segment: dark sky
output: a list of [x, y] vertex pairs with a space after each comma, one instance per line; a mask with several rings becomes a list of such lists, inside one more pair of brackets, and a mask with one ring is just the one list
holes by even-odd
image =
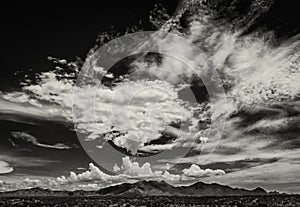
[[76, 3], [65, 5], [48, 1], [41, 3], [13, 3], [2, 5], [0, 13], [1, 29], [0, 38], [1, 52], [0, 89], [12, 85], [11, 81], [15, 79], [14, 74], [15, 71], [32, 69], [34, 71], [47, 71], [52, 64], [46, 59], [48, 55], [73, 60], [77, 56], [84, 58], [89, 49], [93, 47], [98, 33], [112, 30], [123, 31], [128, 27], [137, 25], [140, 20], [146, 25], [148, 25], [149, 11], [154, 8], [155, 4], [160, 3], [164, 5], [170, 14], [176, 7], [178, 1], [158, 0], [136, 1], [138, 0], [122, 1], [114, 1], [102, 1], [96, 4], [92, 3], [88, 4], [86, 3], [82, 4]]

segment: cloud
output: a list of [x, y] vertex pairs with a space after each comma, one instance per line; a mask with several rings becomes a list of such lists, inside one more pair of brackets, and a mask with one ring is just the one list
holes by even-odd
[[91, 190], [91, 191], [95, 190], [99, 190], [102, 186], [94, 183], [90, 183], [88, 184], [82, 184], [78, 185], [79, 189], [87, 190]]
[[[23, 92], [11, 92], [2, 94], [2, 101], [6, 103], [6, 108], [11, 108], [13, 113], [19, 111], [30, 111], [30, 116], [45, 117], [56, 120], [63, 120], [69, 122], [75, 121], [76, 129], [83, 134], [87, 134], [87, 140], [101, 139], [103, 141], [111, 140], [117, 146], [121, 147], [134, 154], [152, 140], [159, 138], [166, 127], [171, 128], [171, 123], [180, 121], [190, 125], [188, 129], [186, 126], [186, 133], [196, 133], [197, 121], [201, 117], [195, 117], [195, 112], [203, 105], [195, 106], [182, 101], [177, 93], [183, 86], [175, 86], [164, 80], [136, 80], [124, 79], [112, 88], [101, 85], [99, 87], [81, 86], [75, 87], [73, 82], [67, 79], [56, 77], [60, 75], [56, 70], [39, 74], [40, 81], [35, 84], [30, 83], [23, 87]], [[162, 146], [157, 146], [157, 150], [152, 147], [148, 151], [152, 149], [156, 152], [160, 148], [163, 150]], [[110, 133], [114, 130], [122, 132], [117, 135]], [[72, 115], [72, 99], [74, 106], [74, 121]], [[96, 94], [94, 102], [88, 101]], [[74, 89], [77, 95], [73, 101]], [[95, 108], [89, 106], [95, 103]], [[63, 146], [55, 146], [58, 148], [63, 148]], [[50, 147], [45, 144], [44, 147]]]
[[[263, 37], [255, 35], [241, 35], [244, 31], [233, 31], [228, 29], [228, 25], [220, 25], [216, 26], [212, 15], [206, 13], [200, 8], [193, 7], [192, 16], [194, 17], [189, 20], [189, 33], [186, 37], [205, 50], [209, 59], [218, 70], [223, 79], [227, 95], [227, 111], [228, 115], [242, 111], [255, 111], [260, 108], [274, 106], [283, 106], [289, 103], [294, 103], [298, 100], [300, 93], [300, 86], [297, 81], [300, 77], [299, 64], [299, 47], [300, 40], [298, 35], [287, 40], [283, 41], [278, 45], [274, 46], [273, 38], [271, 33], [264, 33]], [[188, 52], [190, 50], [183, 47], [182, 53]]]
[[57, 185], [63, 185], [72, 183], [91, 182], [91, 181], [98, 182], [102, 184], [107, 183], [117, 182], [124, 181], [124, 178], [120, 177], [121, 176], [110, 175], [106, 173], [105, 173], [97, 167], [92, 163], [89, 164], [89, 169], [86, 171], [82, 173], [77, 174], [73, 172], [70, 172], [70, 175], [67, 177], [63, 176], [57, 177], [54, 181], [53, 179], [52, 184]]
[[[186, 128], [186, 134], [193, 133], [196, 129], [198, 117], [195, 117], [194, 111], [198, 110], [202, 106], [192, 106], [182, 102], [178, 95], [178, 89], [164, 81], [157, 80], [153, 81], [147, 80], [132, 81], [128, 80], [123, 81], [112, 88], [101, 86], [95, 90], [80, 88], [78, 90], [78, 96], [75, 100], [75, 119], [77, 129], [90, 134], [87, 138], [87, 140], [103, 139], [107, 141], [110, 140], [117, 146], [125, 149], [135, 155], [138, 150], [142, 150], [145, 144], [160, 138], [165, 130], [171, 131], [171, 123], [176, 122], [183, 122], [190, 126]], [[95, 110], [91, 107], [86, 107], [90, 104], [89, 98], [96, 90]], [[177, 130], [178, 137], [180, 135], [179, 130]], [[148, 147], [147, 151], [154, 149]], [[159, 146], [153, 150], [159, 150]]]
[[141, 165], [139, 163], [132, 160], [128, 157], [124, 157], [120, 167], [115, 164], [118, 174], [112, 175], [104, 172], [92, 163], [89, 164], [88, 170], [78, 174], [71, 171], [67, 177], [63, 175], [58, 177], [45, 179], [46, 178], [39, 179], [30, 177], [20, 178], [19, 177], [15, 180], [10, 182], [0, 181], [0, 189], [4, 191], [18, 189], [37, 187], [49, 188], [53, 189], [62, 190], [95, 190], [112, 185], [128, 182], [135, 182], [141, 180], [163, 180], [172, 184], [180, 184], [181, 181], [188, 182], [192, 182], [198, 179], [208, 177], [212, 177], [225, 174], [220, 170], [211, 170], [209, 169], [203, 170], [192, 165], [190, 168], [184, 169], [181, 173], [175, 174], [171, 173], [167, 170], [154, 170], [148, 161]]
[[115, 172], [118, 172], [122, 169], [115, 163], [114, 167], [113, 168], [114, 173]]
[[200, 168], [201, 167], [195, 164], [193, 164], [188, 168], [183, 170], [183, 175], [187, 177], [200, 178], [205, 177], [209, 177], [223, 175], [226, 173], [222, 170], [218, 169], [217, 170], [207, 169], [204, 170]]
[[40, 180], [36, 179], [25, 178], [23, 181], [26, 185], [31, 186], [29, 187], [37, 186], [41, 185], [42, 182]]
[[73, 148], [65, 144], [61, 143], [57, 143], [53, 145], [40, 143], [35, 137], [25, 132], [11, 132], [12, 136], [17, 139], [21, 139], [31, 143], [36, 146], [47, 148], [54, 149], [63, 150], [68, 149], [70, 149]]
[[23, 189], [27, 189], [37, 187], [48, 188], [49, 185], [45, 177], [39, 176], [35, 177], [31, 176], [25, 177], [18, 175], [16, 176], [12, 176], [4, 178], [2, 178], [6, 180], [0, 180], [0, 191], [9, 191]]
[[[201, 117], [196, 117], [194, 112], [203, 106], [201, 105], [196, 106], [179, 98], [178, 92], [182, 89], [183, 85], [188, 88], [190, 84], [182, 81], [180, 85], [175, 80], [182, 78], [190, 79], [194, 74], [189, 67], [182, 62], [166, 56], [162, 65], [158, 67], [152, 67], [150, 74], [156, 74], [156, 78], [146, 78], [150, 76], [138, 78], [130, 74], [118, 82], [114, 83], [112, 87], [108, 87], [102, 84], [98, 87], [79, 85], [75, 86], [73, 78], [71, 81], [61, 68], [50, 71], [37, 74], [39, 80], [34, 83], [28, 80], [21, 92], [7, 92], [2, 94], [3, 99], [12, 105], [19, 104], [25, 107], [37, 108], [38, 112], [42, 111], [46, 117], [53, 119], [62, 119], [68, 122], [73, 122], [72, 111], [72, 107], [74, 102], [74, 108], [76, 129], [82, 133], [87, 134], [87, 140], [98, 139], [111, 140], [116, 146], [124, 148], [130, 153], [135, 154], [145, 146], [145, 144], [159, 138], [164, 131], [166, 126], [172, 127], [170, 123], [181, 122], [186, 124], [185, 132], [192, 134], [198, 132], [197, 126], [198, 122]], [[153, 145], [145, 149], [149, 152], [153, 151], [155, 152], [166, 149], [171, 150], [179, 145], [176, 144], [169, 148]], [[170, 51], [177, 51], [182, 45], [172, 45], [166, 43], [165, 40], [161, 40], [164, 45], [167, 44]], [[102, 68], [95, 64], [97, 61], [90, 66], [93, 73], [103, 72]], [[162, 72], [165, 69], [176, 76], [181, 78], [175, 78]], [[66, 61], [49, 58], [60, 64]], [[110, 133], [115, 130], [122, 132], [117, 136], [112, 133]], [[112, 79], [116, 78], [111, 72], [107, 75]], [[87, 78], [88, 79], [94, 77], [91, 72]], [[72, 103], [74, 91], [77, 96]], [[89, 99], [95, 95], [95, 102]], [[186, 55], [190, 54], [193, 51], [189, 51]], [[92, 54], [89, 59], [96, 55]], [[95, 104], [95, 108], [90, 106]]]
[[[261, 39], [249, 36], [239, 38], [231, 34], [226, 35], [231, 37], [230, 41], [225, 41], [226, 38], [220, 40], [218, 48], [215, 48], [214, 60], [224, 72], [228, 79], [227, 84], [230, 85], [230, 90], [227, 92], [230, 103], [228, 114], [229, 113], [242, 110], [251, 111], [255, 111], [257, 108], [268, 107], [276, 105], [284, 105], [288, 102], [295, 102], [300, 93], [300, 87], [297, 81], [300, 77], [300, 71], [295, 69], [299, 66], [299, 56], [295, 49], [299, 42], [297, 39], [291, 42], [285, 43], [285, 42], [277, 47], [271, 47], [268, 43]], [[221, 53], [223, 57], [222, 62], [220, 57]]]
[[134, 179], [138, 180], [141, 178], [147, 177], [151, 178], [155, 176], [160, 176], [162, 173], [157, 171], [153, 172], [149, 163], [144, 163], [141, 167], [137, 162], [133, 162], [129, 157], [124, 157], [122, 160], [122, 164], [119, 168], [116, 163], [114, 168], [116, 172], [120, 173], [116, 175], [111, 175], [104, 172], [92, 163], [89, 164], [89, 169], [82, 173], [77, 174], [71, 171], [69, 177], [61, 176], [52, 181], [52, 184], [57, 186], [59, 185], [63, 185], [77, 183], [85, 183], [87, 182], [92, 183], [96, 183], [102, 186], [114, 183], [125, 182], [129, 179]]
[[124, 173], [129, 176], [134, 177], [138, 177], [136, 178], [143, 177], [150, 177], [160, 174], [162, 173], [157, 171], [155, 172], [152, 171], [150, 163], [146, 162], [141, 166], [140, 167], [138, 162], [133, 162], [129, 157], [125, 157], [123, 158], [122, 159], [122, 164], [121, 169], [123, 169], [123, 173]]
[[258, 186], [262, 187], [269, 191], [278, 191], [291, 193], [300, 192], [299, 181], [300, 177], [299, 170], [299, 150], [296, 152], [294, 152], [293, 159], [290, 157], [286, 159], [282, 159], [276, 162], [267, 163], [249, 168], [236, 171], [220, 176], [213, 178], [203, 178], [204, 181], [211, 182], [216, 182], [228, 185], [239, 187], [254, 188]]
[[0, 160], [0, 174], [8, 174], [14, 171], [13, 167], [10, 166], [9, 163], [8, 163], [4, 161]]
[[1, 113], [10, 114], [16, 114], [24, 116], [35, 117], [42, 119], [45, 119], [45, 117], [49, 117], [47, 113], [41, 108], [35, 107], [37, 106], [29, 105], [29, 104], [16, 101], [8, 101], [6, 98], [4, 99], [2, 94], [0, 90], [0, 109]]
[[65, 77], [65, 78], [59, 81], [59, 72], [56, 73], [51, 71], [52, 72], [45, 72], [38, 75], [40, 80], [37, 84], [33, 84], [30, 80], [26, 80], [27, 83], [23, 87], [21, 92], [8, 92], [0, 93], [1, 97], [0, 101], [5, 103], [0, 107], [0, 111], [6, 111], [8, 110], [12, 113], [20, 113], [25, 116], [30, 116], [37, 117], [43, 119], [46, 117], [48, 119], [59, 120], [63, 120], [67, 121], [72, 119], [72, 112], [71, 114], [72, 103], [73, 81]]
[[8, 191], [16, 188], [16, 184], [14, 183], [8, 183], [4, 181], [0, 180], [0, 190], [3, 191]]
[[190, 181], [194, 181], [200, 178], [207, 177], [220, 176], [226, 173], [222, 170], [214, 170], [208, 169], [202, 170], [199, 166], [195, 165], [191, 165], [190, 168], [184, 169], [182, 173], [176, 174], [171, 173], [167, 170], [162, 171], [160, 170], [153, 170], [150, 163], [146, 162], [141, 165], [137, 162], [134, 161], [127, 156], [122, 158], [122, 162], [121, 166], [114, 165], [115, 172], [119, 174], [112, 175], [105, 173], [92, 163], [89, 164], [89, 169], [82, 173], [77, 174], [71, 171], [69, 177], [61, 176], [56, 178], [50, 181], [50, 186], [57, 188], [64, 188], [64, 186], [73, 186], [74, 189], [103, 187], [114, 184], [118, 183], [129, 182], [133, 182], [141, 180], [163, 180], [170, 183], [177, 184], [184, 180], [185, 182]]
[[182, 179], [181, 176], [181, 175], [176, 174], [172, 174], [166, 170], [165, 170], [161, 176], [161, 177], [164, 181], [171, 182], [169, 183], [175, 182], [175, 183]]
[[45, 166], [49, 164], [58, 162], [57, 160], [53, 160], [40, 157], [32, 156], [28, 156], [20, 155], [16, 156], [8, 155], [0, 155], [0, 160], [5, 160], [5, 162], [12, 163], [15, 168], [20, 168], [37, 167], [41, 167]]

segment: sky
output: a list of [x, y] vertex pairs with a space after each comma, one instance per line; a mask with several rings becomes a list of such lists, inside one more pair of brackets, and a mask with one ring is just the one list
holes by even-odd
[[[250, 34], [242, 35], [242, 29], [232, 30], [229, 24], [217, 21], [209, 10], [194, 1], [173, 2], [161, 1], [129, 1], [125, 3], [105, 3], [99, 6], [91, 5], [71, 5], [64, 7], [55, 4], [9, 5], [1, 14], [4, 30], [1, 35], [2, 53], [0, 93], [0, 191], [36, 187], [74, 190], [76, 189], [91, 190], [126, 182], [135, 182], [142, 179], [163, 180], [173, 185], [186, 185], [199, 181], [222, 184], [250, 189], [262, 187], [269, 191], [300, 193], [299, 176], [300, 163], [299, 156], [299, 98], [300, 90], [299, 53], [299, 37], [295, 36], [283, 41], [278, 45], [272, 45], [272, 36], [268, 32], [263, 36]], [[130, 41], [148, 41], [149, 35], [144, 33], [140, 38], [124, 39], [119, 42], [106, 42], [124, 35], [148, 30], [171, 34], [166, 36], [151, 33], [155, 52], [146, 52], [145, 44], [134, 44]], [[109, 62], [124, 48], [132, 53], [108, 68]]]

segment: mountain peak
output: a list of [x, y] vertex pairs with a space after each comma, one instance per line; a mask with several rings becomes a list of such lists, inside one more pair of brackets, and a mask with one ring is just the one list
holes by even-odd
[[253, 190], [252, 191], [252, 192], [261, 193], [266, 193], [268, 192], [264, 189], [260, 187], [258, 187]]
[[144, 180], [136, 182], [137, 183], [151, 184], [158, 185], [169, 185], [169, 184], [162, 180], [161, 181], [151, 180]]
[[207, 184], [201, 181], [199, 181], [187, 187], [195, 186], [193, 187], [202, 187], [206, 185], [207, 185]]

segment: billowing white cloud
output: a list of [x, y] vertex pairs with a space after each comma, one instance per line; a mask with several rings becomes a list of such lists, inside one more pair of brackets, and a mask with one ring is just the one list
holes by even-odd
[[4, 161], [0, 160], [0, 174], [7, 174], [13, 172], [14, 168], [13, 170], [13, 167], [10, 166], [9, 163], [8, 163]]
[[156, 171], [154, 172], [152, 171], [150, 163], [146, 162], [141, 166], [140, 167], [138, 162], [133, 162], [129, 157], [126, 157], [122, 158], [122, 164], [121, 168], [126, 175], [133, 177], [138, 177], [136, 178], [143, 177], [149, 177], [161, 174], [161, 172]]
[[31, 187], [36, 186], [38, 186], [42, 184], [41, 180], [35, 179], [25, 178], [23, 181], [25, 184]]
[[71, 171], [69, 177], [61, 176], [56, 178], [49, 181], [50, 185], [55, 188], [63, 188], [67, 185], [70, 185], [74, 187], [74, 189], [90, 189], [104, 187], [108, 185], [119, 183], [128, 182], [134, 182], [140, 180], [146, 179], [151, 180], [163, 180], [167, 182], [175, 184], [180, 182], [181, 180], [188, 181], [194, 181], [201, 178], [208, 177], [220, 176], [226, 173], [222, 170], [215, 170], [207, 169], [203, 170], [197, 165], [192, 165], [188, 168], [183, 170], [182, 173], [176, 174], [171, 173], [167, 170], [153, 170], [150, 163], [146, 162], [141, 165], [139, 163], [132, 160], [128, 157], [122, 158], [122, 162], [121, 166], [115, 165], [114, 169], [117, 174], [115, 175], [111, 175], [104, 172], [92, 163], [89, 164], [89, 169], [82, 173], [77, 174]]
[[[179, 121], [191, 123], [190, 130], [195, 130], [196, 117], [194, 117], [193, 110], [199, 109], [194, 107], [186, 105], [178, 98], [178, 90], [168, 83], [164, 81], [125, 81], [116, 85], [113, 89], [101, 87], [96, 90], [95, 110], [91, 107], [87, 107], [89, 98], [93, 90], [78, 89], [79, 97], [75, 104], [78, 108], [75, 112], [75, 121], [79, 130], [83, 130], [90, 134], [89, 139], [94, 140], [104, 136], [104, 140], [111, 140], [116, 145], [124, 148], [134, 154], [143, 148], [144, 144], [160, 137], [162, 132], [173, 122]], [[113, 125], [113, 129], [122, 133], [111, 133]], [[85, 108], [85, 110], [80, 109]]]
[[118, 172], [122, 169], [115, 163], [114, 167], [113, 168], [114, 173], [115, 172]]
[[193, 164], [188, 168], [183, 170], [183, 175], [187, 177], [192, 177], [196, 178], [209, 177], [223, 175], [226, 173], [222, 170], [218, 169], [217, 170], [207, 169], [204, 170], [200, 168], [201, 167], [195, 164]]
[[17, 176], [8, 176], [3, 178], [3, 180], [0, 180], [0, 191], [10, 191], [15, 190], [32, 188], [37, 187], [47, 188], [49, 186], [47, 180], [43, 178], [45, 177], [35, 176], [24, 177], [19, 175]]
[[82, 173], [77, 174], [73, 172], [70, 172], [70, 175], [67, 177], [64, 176], [58, 177], [54, 180], [53, 181], [52, 183], [56, 185], [59, 184], [63, 184], [61, 185], [72, 183], [78, 183], [82, 182], [93, 181], [103, 183], [110, 183], [113, 181], [118, 182], [123, 180], [124, 179], [119, 176], [110, 175], [106, 173], [105, 173], [97, 167], [92, 163], [89, 164], [89, 169], [86, 171]]
[[181, 175], [177, 174], [172, 174], [166, 170], [165, 170], [161, 176], [161, 180], [162, 178], [163, 180], [171, 183], [174, 182], [176, 183], [177, 182], [180, 180], [181, 180]]
[[0, 190], [6, 191], [11, 190], [38, 187], [48, 188], [60, 190], [94, 190], [116, 184], [127, 182], [135, 182], [141, 180], [163, 180], [172, 184], [178, 185], [182, 181], [191, 183], [197, 180], [208, 177], [212, 177], [225, 174], [225, 172], [221, 170], [213, 170], [207, 169], [203, 170], [192, 165], [191, 167], [183, 170], [182, 173], [175, 174], [168, 171], [168, 166], [161, 170], [154, 170], [150, 163], [146, 162], [141, 165], [128, 157], [123, 157], [120, 167], [115, 163], [115, 169], [118, 174], [113, 175], [105, 173], [92, 163], [89, 164], [88, 170], [78, 174], [71, 171], [68, 176], [62, 176], [55, 178], [41, 179], [30, 177], [21, 178], [10, 182], [0, 181]]

